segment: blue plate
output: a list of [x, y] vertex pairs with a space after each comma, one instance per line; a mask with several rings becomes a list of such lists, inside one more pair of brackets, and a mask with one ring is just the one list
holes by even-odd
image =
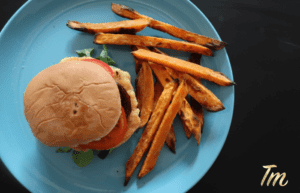
[[[205, 124], [201, 142], [198, 147], [195, 138], [187, 140], [181, 123], [177, 117], [174, 122], [176, 140], [176, 154], [171, 153], [167, 147], [163, 148], [154, 170], [141, 179], [136, 178], [141, 165], [139, 165], [128, 185], [124, 187], [125, 166], [126, 162], [131, 155], [143, 131], [134, 134], [128, 142], [113, 151], [104, 161], [95, 156], [88, 166], [80, 168], [73, 163], [71, 153], [54, 153], [57, 148], [45, 146], [35, 139], [24, 116], [23, 95], [27, 85], [36, 74], [47, 67], [57, 63], [64, 57], [76, 56], [75, 50], [87, 48], [95, 48], [94, 57], [98, 56], [103, 49], [102, 45], [93, 44], [93, 35], [69, 29], [66, 25], [67, 20], [75, 20], [83, 22], [109, 22], [125, 20], [112, 12], [110, 8], [111, 1], [89, 0], [74, 0], [70, 1], [52, 0], [30, 0], [23, 5], [8, 22], [2, 31], [0, 36], [1, 54], [0, 68], [1, 100], [1, 125], [0, 136], [1, 144], [0, 155], [2, 160], [13, 175], [31, 192], [171, 192], [185, 192], [198, 182], [213, 164], [223, 146], [229, 130], [233, 113], [234, 101], [234, 86], [223, 87], [204, 81], [205, 85], [219, 97], [226, 109], [217, 113], [204, 112]], [[127, 5], [141, 13], [184, 29], [218, 39], [221, 39], [211, 24], [201, 11], [189, 1], [157, 0], [153, 1], [127, 0], [113, 2]], [[134, 69], [134, 61], [129, 46], [116, 46], [108, 45], [109, 55], [116, 61], [119, 68], [130, 72], [133, 86], [136, 75]], [[223, 73], [233, 81], [232, 69], [225, 48], [216, 52], [214, 57], [202, 57], [201, 61], [202, 65]], [[138, 34], [177, 39], [169, 35], [149, 28], [143, 30]], [[186, 60], [190, 54], [169, 50], [164, 50], [169, 54]]]

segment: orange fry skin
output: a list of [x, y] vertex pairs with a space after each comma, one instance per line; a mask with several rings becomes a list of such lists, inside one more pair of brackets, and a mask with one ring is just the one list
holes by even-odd
[[213, 56], [213, 52], [208, 48], [200, 45], [187, 42], [163, 38], [161, 38], [149, 36], [133, 35], [129, 34], [116, 34], [102, 33], [98, 33], [95, 35], [94, 42], [96, 44], [102, 44], [123, 45], [149, 46], [156, 47], [157, 47], [182, 51], [202, 54], [208, 56]]
[[194, 133], [196, 128], [197, 128], [200, 123], [200, 121], [195, 115], [188, 101], [188, 100], [185, 99], [182, 103], [180, 110], [178, 113], [179, 117], [180, 118], [182, 123], [184, 123], [183, 126], [184, 126], [184, 130], [188, 139], [190, 138], [192, 132], [193, 133], [194, 137], [196, 133]]
[[[198, 126], [196, 127], [194, 132], [193, 132], [195, 137], [197, 141], [198, 146], [199, 145], [201, 140], [201, 136], [203, 132], [204, 119], [203, 110], [202, 106], [193, 98], [191, 98], [190, 103], [192, 109], [196, 117], [197, 117], [200, 122]], [[190, 62], [201, 65], [200, 60], [202, 55], [197, 54], [193, 53], [190, 57]], [[199, 83], [201, 83], [200, 77], [199, 79]]]
[[141, 67], [140, 69], [135, 84], [136, 82], [137, 91], [138, 95], [138, 106], [140, 110], [140, 117], [141, 121], [140, 128], [144, 127], [148, 121], [153, 109], [154, 93], [154, 82], [153, 78], [152, 71], [147, 61], [141, 61]]
[[[169, 133], [167, 137], [165, 142], [168, 147], [169, 147], [170, 151], [171, 151], [175, 154], [176, 153], [175, 148], [176, 144], [175, 133], [173, 126], [174, 125], [172, 125]], [[153, 110], [155, 109], [158, 99], [160, 96], [164, 88], [159, 81], [156, 81], [154, 85], [154, 97]]]
[[147, 174], [154, 168], [159, 155], [162, 148], [169, 132], [174, 119], [181, 106], [182, 102], [185, 98], [187, 96], [188, 92], [185, 80], [182, 80], [173, 98], [171, 103], [168, 108], [164, 116], [156, 133], [148, 153], [145, 160], [139, 173], [138, 178], [141, 178]]
[[[222, 102], [208, 89], [202, 84], [200, 82], [200, 78], [195, 78], [188, 74], [180, 72], [177, 71], [167, 67], [160, 66], [159, 69], [160, 67], [159, 73], [162, 74], [164, 70], [165, 71], [169, 71], [168, 72], [173, 78], [177, 78], [181, 80], [186, 79], [189, 92], [190, 95], [204, 107], [207, 111], [211, 111], [214, 112], [219, 111], [225, 109]], [[200, 64], [200, 61], [201, 55], [193, 53], [192, 52], [190, 59], [189, 59], [191, 62]], [[159, 54], [168, 55], [156, 48], [151, 48], [149, 49]], [[148, 63], [152, 64], [151, 62]]]
[[[197, 141], [198, 146], [199, 145], [201, 138], [201, 132], [203, 128], [204, 121], [203, 110], [201, 105], [193, 98], [191, 98], [191, 100], [190, 105], [187, 101], [189, 100], [183, 101], [183, 103], [181, 109], [186, 108], [186, 110], [181, 112], [189, 112], [186, 116], [193, 116], [185, 119], [191, 120], [195, 120], [194, 121], [190, 121], [185, 124], [183, 124], [185, 133], [188, 139], [189, 139], [191, 135], [191, 131], [188, 129], [191, 128], [192, 132], [194, 136]], [[193, 88], [198, 87], [197, 84], [200, 84], [200, 79], [199, 81], [190, 76], [189, 75], [187, 82], [188, 89], [190, 95], [192, 91], [191, 87]], [[201, 55], [193, 53], [192, 53], [189, 60], [194, 63], [199, 64], [200, 64]], [[171, 75], [176, 76], [178, 79], [180, 72], [176, 72], [176, 71], [169, 68], [165, 68], [167, 72], [168, 70], [170, 74]], [[156, 48], [148, 48], [152, 51], [162, 54], [167, 55], [167, 54]], [[205, 89], [201, 89], [203, 93], [204, 94], [199, 94], [200, 96], [204, 95], [206, 98], [210, 99], [206, 93], [207, 92], [204, 92], [206, 88]], [[183, 123], [184, 121], [184, 116], [179, 116]], [[164, 69], [160, 69], [160, 73], [164, 71]], [[193, 92], [192, 95], [196, 98], [194, 94]], [[224, 108], [222, 103], [221, 107]], [[187, 127], [188, 124], [190, 127]], [[208, 89], [207, 90], [210, 92]], [[219, 101], [218, 99], [217, 102]]]
[[149, 148], [152, 141], [162, 119], [172, 99], [174, 91], [176, 91], [176, 90], [178, 86], [178, 81], [177, 79], [173, 81], [172, 81], [165, 86], [163, 91], [161, 95], [158, 100], [157, 104], [147, 124], [137, 145], [135, 148], [133, 153], [126, 163], [126, 168], [125, 181], [124, 185], [127, 186], [128, 182], [133, 174], [134, 171], [141, 160], [143, 156]]
[[173, 125], [171, 125], [171, 128], [168, 134], [165, 142], [168, 147], [172, 153], [176, 154], [176, 142], [175, 133]]
[[227, 86], [235, 84], [234, 82], [229, 79], [223, 74], [219, 72], [213, 70], [206, 67], [201, 66], [181, 59], [168, 56], [141, 49], [142, 50], [133, 51], [132, 54], [136, 57], [143, 60], [147, 60], [173, 69], [181, 72], [190, 74], [200, 78], [202, 78], [215, 83], [221, 86]]
[[192, 97], [193, 98], [197, 101], [208, 111], [215, 112], [220, 111], [225, 109], [222, 102], [208, 89], [196, 79], [188, 74], [184, 73], [178, 72], [170, 68], [167, 68], [167, 70], [173, 78], [177, 78], [181, 80], [186, 79], [188, 87], [189, 93]]
[[191, 42], [202, 45], [214, 50], [218, 50], [223, 48], [228, 44], [225, 42], [221, 41], [201, 35], [182, 29], [163, 22], [159, 21], [147, 16], [143, 15], [139, 13], [133, 9], [127, 6], [113, 3], [112, 2], [111, 7], [112, 11], [118, 15], [125, 18], [134, 19], [142, 18], [149, 19], [150, 21], [149, 27], [169, 34], [175, 37]]
[[190, 104], [194, 114], [195, 118], [197, 118], [198, 121], [199, 119], [199, 124], [194, 127], [193, 130], [193, 134], [196, 140], [197, 140], [197, 144], [199, 145], [201, 140], [201, 135], [203, 131], [204, 120], [203, 109], [201, 105], [193, 98], [191, 98]]
[[[198, 125], [197, 120], [198, 119], [193, 119], [193, 113], [191, 108], [189, 104], [185, 98], [180, 109], [178, 112], [179, 117], [183, 125], [184, 130], [187, 137], [189, 139], [193, 130], [193, 126], [196, 125]], [[163, 86], [165, 85], [172, 80], [172, 78], [169, 74], [164, 66], [153, 63], [149, 61], [149, 64], [151, 68], [156, 76], [158, 80]]]
[[104, 33], [118, 33], [133, 34], [139, 32], [149, 25], [150, 24], [150, 20], [141, 18], [142, 19], [131, 20], [127, 20], [115, 22], [101, 23], [83, 23], [76, 21], [67, 21], [66, 25], [70, 28], [75, 30], [89, 33], [94, 34], [101, 32]]

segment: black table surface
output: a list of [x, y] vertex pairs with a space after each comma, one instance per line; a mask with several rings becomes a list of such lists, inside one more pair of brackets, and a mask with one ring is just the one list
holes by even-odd
[[[299, 61], [300, 49], [299, 25], [300, 13], [300, 1], [296, 0], [213, 0], [209, 1], [191, 0], [208, 18], [224, 41], [228, 43], [227, 50], [231, 62], [235, 83], [235, 104], [232, 122], [229, 133], [224, 146], [215, 162], [205, 175], [189, 192], [295, 192], [299, 192], [300, 186], [298, 173], [300, 161], [298, 154], [300, 145], [300, 125], [298, 109], [300, 109], [300, 84], [299, 77], [300, 65]], [[7, 192], [28, 192], [11, 174], [0, 159], [0, 177], [1, 189]], [[27, 1], [24, 0], [1, 1], [0, 12], [0, 29], [2, 29], [11, 16]], [[271, 172], [287, 173], [282, 185], [287, 182], [286, 186], [281, 186], [278, 180], [275, 186], [266, 184]], [[274, 165], [278, 167], [272, 169], [262, 187], [261, 182], [267, 170], [262, 166]]]

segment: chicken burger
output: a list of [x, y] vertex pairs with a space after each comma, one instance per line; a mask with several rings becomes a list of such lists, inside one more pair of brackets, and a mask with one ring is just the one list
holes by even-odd
[[86, 151], [90, 149], [101, 150], [106, 150], [117, 147], [126, 142], [140, 125], [139, 111], [133, 86], [131, 84], [131, 78], [128, 72], [123, 71], [119, 68], [111, 67], [99, 60], [89, 57], [69, 57], [62, 60], [57, 64], [51, 66], [43, 70], [39, 73], [31, 80], [26, 89], [24, 95], [24, 113], [34, 136], [45, 145], [57, 147], [63, 146], [67, 146], [75, 150]]

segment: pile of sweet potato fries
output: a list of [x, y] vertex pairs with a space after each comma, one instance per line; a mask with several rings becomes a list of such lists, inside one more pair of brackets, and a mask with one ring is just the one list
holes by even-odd
[[[171, 25], [141, 14], [131, 8], [124, 5], [111, 3], [111, 8], [113, 12], [122, 17], [132, 19], [117, 22], [103, 23], [81, 23], [77, 21], [68, 21], [66, 25], [72, 29], [95, 34], [94, 44], [103, 44], [130, 45], [135, 62], [135, 69], [137, 76], [135, 83], [137, 100], [140, 111], [141, 124], [140, 128], [145, 127], [141, 137], [133, 153], [126, 164], [126, 172], [124, 185], [127, 185], [137, 166], [144, 155], [148, 152], [137, 178], [140, 178], [144, 176], [154, 168], [159, 155], [162, 148], [165, 143], [174, 154], [176, 141], [174, 131], [172, 124], [177, 112], [183, 125], [184, 131], [188, 139], [193, 134], [199, 146], [200, 143], [202, 130], [204, 122], [203, 111], [202, 107], [208, 111], [215, 112], [225, 109], [222, 102], [208, 89], [200, 82], [200, 79], [205, 79], [221, 86], [227, 86], [236, 84], [221, 73], [200, 65], [200, 59], [202, 55], [209, 56], [213, 56], [213, 51], [221, 49], [227, 45], [225, 42], [217, 40], [181, 29]], [[169, 34], [175, 37], [182, 39], [183, 41], [147, 36], [136, 35], [134, 34], [144, 29], [146, 26]], [[183, 51], [192, 53], [190, 59], [186, 61], [173, 57], [169, 56], [158, 49], [158, 47]], [[153, 74], [154, 73], [157, 81], [154, 83]], [[192, 97], [189, 102], [188, 94]]]

